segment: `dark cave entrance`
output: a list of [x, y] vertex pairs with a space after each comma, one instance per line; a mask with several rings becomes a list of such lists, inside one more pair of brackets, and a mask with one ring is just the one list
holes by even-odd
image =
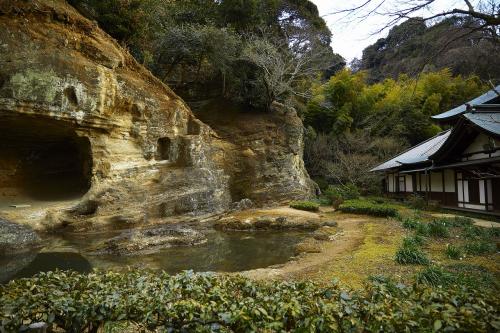
[[90, 141], [85, 137], [78, 137], [71, 125], [64, 122], [37, 118], [27, 116], [7, 117], [0, 117], [0, 199], [11, 204], [21, 203], [29, 199], [37, 201], [56, 201], [76, 198], [81, 196], [87, 192], [91, 186], [92, 160]]

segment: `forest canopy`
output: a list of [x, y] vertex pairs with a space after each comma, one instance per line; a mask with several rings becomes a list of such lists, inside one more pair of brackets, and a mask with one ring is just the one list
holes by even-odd
[[393, 27], [385, 38], [381, 38], [371, 45], [364, 49], [362, 59], [353, 61], [353, 69], [369, 70], [369, 81], [381, 81], [388, 77], [397, 78], [398, 74], [405, 73], [414, 77], [423, 71], [437, 70], [449, 68], [454, 75], [469, 75], [474, 74], [485, 80], [494, 80], [500, 78], [500, 42], [497, 35], [492, 34], [491, 29], [480, 29], [480, 23], [467, 17], [453, 16], [430, 25], [420, 18], [413, 18]]
[[488, 86], [476, 76], [452, 76], [450, 70], [446, 69], [436, 72], [423, 73], [416, 79], [402, 73], [397, 80], [389, 78], [377, 83], [369, 84], [367, 71], [353, 72], [347, 68], [332, 76], [326, 83], [315, 86], [313, 96], [308, 104], [304, 119], [308, 130], [308, 142], [306, 146], [305, 161], [311, 175], [322, 182], [347, 184], [353, 183], [364, 189], [372, 191], [378, 188], [377, 178], [367, 171], [375, 165], [399, 152], [407, 146], [417, 144], [443, 130], [431, 121], [431, 116], [453, 107], [473, 98], [487, 90]]
[[209, 0], [68, 0], [83, 14], [97, 21], [102, 28], [128, 48], [137, 59], [188, 101], [214, 97], [223, 97], [259, 109], [267, 109], [274, 100], [284, 103], [299, 102], [307, 93], [310, 82], [320, 76], [327, 77], [345, 65], [343, 58], [333, 52], [330, 45], [331, 33], [314, 4], [307, 0], [223, 0], [219, 1]]

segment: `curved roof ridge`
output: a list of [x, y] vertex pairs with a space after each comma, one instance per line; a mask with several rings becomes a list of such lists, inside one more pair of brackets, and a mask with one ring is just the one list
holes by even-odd
[[472, 105], [483, 104], [490, 102], [490, 101], [500, 97], [500, 84], [494, 88], [488, 91], [480, 96], [473, 99], [465, 103], [445, 112], [432, 116], [430, 118], [437, 120], [446, 120], [462, 114], [468, 111], [468, 105]]
[[377, 171], [389, 169], [405, 164], [419, 163], [427, 161], [429, 156], [433, 154], [446, 140], [451, 132], [451, 129], [449, 129], [444, 131], [440, 132], [434, 136], [418, 144], [407, 149], [399, 154], [388, 160], [371, 169], [370, 171]]

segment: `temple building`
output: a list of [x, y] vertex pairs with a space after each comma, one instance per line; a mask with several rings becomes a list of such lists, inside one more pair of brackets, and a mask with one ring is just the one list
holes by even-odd
[[500, 215], [500, 85], [494, 89], [475, 99], [446, 112], [431, 117], [444, 125], [451, 125], [451, 128], [403, 152], [391, 159], [379, 165], [371, 170], [385, 173], [384, 187], [387, 193], [395, 195], [405, 195], [413, 193], [421, 195], [428, 200], [434, 201], [443, 207], [464, 210], [471, 210]]

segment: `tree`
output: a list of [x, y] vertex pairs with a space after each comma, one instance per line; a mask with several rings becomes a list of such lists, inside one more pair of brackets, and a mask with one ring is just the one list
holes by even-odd
[[364, 49], [361, 64], [361, 69], [369, 70], [369, 78], [371, 82], [380, 81], [388, 77], [396, 78], [403, 73], [416, 76], [423, 71], [450, 68], [454, 75], [468, 75], [475, 74], [485, 80], [496, 79], [500, 78], [500, 59], [496, 56], [500, 51], [500, 43], [487, 37], [484, 31], [477, 31], [469, 35], [469, 19], [457, 17], [450, 17], [436, 24], [429, 26], [419, 19], [410, 19], [391, 29], [386, 38], [382, 38], [372, 45]]
[[246, 43], [242, 53], [242, 59], [252, 64], [258, 68], [260, 72], [259, 79], [261, 79], [265, 90], [268, 107], [274, 101], [288, 103], [291, 96], [308, 97], [308, 91], [303, 89], [301, 82], [312, 80], [329, 65], [323, 61], [325, 56], [331, 54], [331, 50], [327, 48], [322, 49], [313, 47], [297, 49], [292, 48], [284, 41], [269, 38], [268, 36], [263, 37], [251, 36]]
[[68, 0], [85, 15], [95, 20], [109, 33], [129, 49], [136, 59], [150, 68], [154, 74], [166, 82], [183, 97], [189, 100], [223, 97], [257, 108], [267, 108], [274, 99], [284, 102], [305, 103], [304, 99], [310, 89], [312, 78], [331, 75], [345, 65], [341, 57], [333, 53], [330, 44], [331, 33], [314, 4], [308, 0], [112, 0], [108, 1], [92, 0]]
[[462, 16], [470, 18], [472, 22], [481, 22], [475, 29], [479, 29], [488, 30], [496, 39], [500, 30], [500, 4], [495, 0], [463, 0], [444, 10], [434, 13], [421, 17], [423, 11], [431, 9], [434, 5], [442, 3], [442, 0], [396, 0], [392, 1], [382, 0], [364, 0], [358, 5], [338, 10], [331, 14], [345, 14], [352, 17], [356, 16], [360, 19], [365, 19], [373, 15], [383, 15], [389, 18], [381, 30], [394, 26], [404, 20], [417, 17], [419, 21], [425, 22], [444, 19], [453, 16]]
[[340, 135], [362, 129], [377, 137], [397, 137], [410, 143], [415, 144], [437, 133], [441, 129], [431, 122], [430, 116], [449, 109], [471, 99], [488, 89], [476, 76], [465, 77], [453, 76], [449, 70], [424, 73], [417, 79], [401, 74], [397, 80], [387, 79], [379, 83], [371, 84], [367, 81], [367, 73], [363, 71], [353, 73], [347, 69], [338, 73], [327, 82], [314, 88], [313, 94], [304, 117], [305, 123], [320, 132], [335, 135]]
[[[451, 68], [455, 74], [479, 74], [483, 79], [499, 78], [499, 62], [494, 55], [500, 53], [500, 3], [496, 0], [458, 0], [445, 7], [447, 3], [443, 0], [358, 0], [357, 5], [341, 8], [330, 14], [351, 22], [359, 23], [375, 15], [384, 17], [385, 21], [374, 34], [390, 29], [389, 36], [381, 39], [364, 51], [362, 69], [371, 69], [370, 77], [374, 80], [382, 80], [388, 76], [395, 78], [401, 73], [415, 75], [427, 69], [441, 69], [447, 67]], [[478, 61], [479, 55], [485, 56], [488, 62]]]

